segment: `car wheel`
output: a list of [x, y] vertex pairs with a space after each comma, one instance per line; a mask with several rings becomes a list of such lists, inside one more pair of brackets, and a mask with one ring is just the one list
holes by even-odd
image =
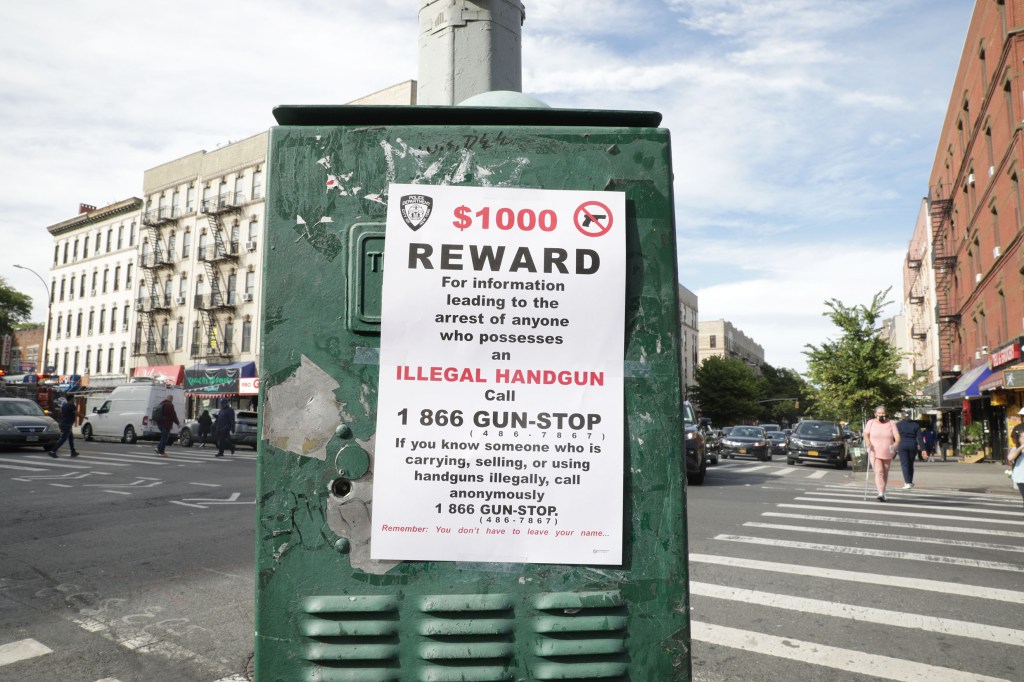
[[125, 428], [123, 439], [123, 442], [134, 445], [133, 444], [137, 443], [137, 436], [133, 426], [130, 425]]
[[190, 430], [187, 427], [182, 429], [179, 435], [178, 440], [179, 445], [183, 447], [192, 447], [194, 440]]
[[698, 486], [702, 485], [705, 479], [707, 462], [705, 460], [702, 464], [701, 469], [696, 473], [687, 475], [688, 484]]
[[786, 464], [789, 465], [793, 465], [795, 464], [795, 460], [788, 458], [787, 457]]
[[84, 440], [89, 441], [93, 441], [93, 433], [91, 425], [87, 423], [83, 425], [81, 430]]

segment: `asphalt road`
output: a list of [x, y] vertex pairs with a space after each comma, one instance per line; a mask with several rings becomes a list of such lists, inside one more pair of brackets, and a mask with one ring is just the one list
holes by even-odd
[[[1018, 496], [989, 492], [975, 484], [951, 485], [965, 469], [920, 467], [915, 490], [892, 492], [888, 504], [863, 498], [863, 474], [810, 466], [789, 467], [777, 460], [770, 463], [730, 460], [709, 469], [705, 485], [688, 489], [694, 681], [701, 682], [780, 680], [1024, 680], [1024, 516]], [[252, 648], [255, 453], [247, 449], [217, 460], [211, 450], [168, 448], [169, 458], [157, 458], [151, 444], [80, 443], [81, 458], [52, 460], [39, 450], [0, 452], [0, 518], [4, 519], [0, 552], [0, 681], [163, 682], [242, 682]]]
[[72, 460], [66, 447], [56, 461], [40, 450], [0, 451], [0, 518], [4, 519], [0, 552], [0, 679], [22, 682], [82, 681], [161, 682], [241, 680], [252, 648], [255, 452], [247, 448], [218, 459], [210, 449], [168, 447], [168, 458], [158, 458], [151, 443], [77, 442], [80, 456]]
[[[789, 466], [777, 459], [771, 463], [731, 460], [709, 469], [704, 487], [689, 487], [688, 505], [694, 680], [704, 682], [747, 680], [909, 680], [953, 682], [959, 680], [1024, 680], [1024, 512], [1019, 498], [1005, 482], [998, 492], [976, 492], [977, 482], [965, 476], [982, 471], [954, 463], [919, 466], [914, 490], [890, 490], [886, 504], [864, 496], [864, 474], [813, 466]], [[897, 466], [889, 482], [902, 486]], [[992, 467], [986, 477], [1002, 476]]]

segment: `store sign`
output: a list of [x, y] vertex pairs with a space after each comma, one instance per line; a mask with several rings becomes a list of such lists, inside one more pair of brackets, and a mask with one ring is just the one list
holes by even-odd
[[258, 395], [260, 385], [260, 381], [258, 377], [252, 377], [250, 378], [241, 378], [239, 382], [239, 395]]
[[1018, 343], [1014, 343], [996, 351], [989, 356], [989, 367], [992, 369], [1020, 359], [1021, 355], [1021, 345]]
[[193, 394], [235, 394], [239, 393], [240, 368], [236, 367], [199, 367], [186, 369], [184, 387], [187, 392]]
[[623, 193], [409, 185], [390, 185], [387, 211], [371, 554], [373, 559], [618, 565], [622, 562], [623, 492], [623, 378], [625, 295], [625, 202]]

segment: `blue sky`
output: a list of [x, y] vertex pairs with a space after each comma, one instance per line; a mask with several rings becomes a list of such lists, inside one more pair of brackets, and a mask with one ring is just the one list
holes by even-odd
[[[901, 263], [923, 195], [974, 2], [958, 0], [524, 0], [527, 16], [523, 29], [523, 90], [557, 107], [654, 109], [672, 132], [681, 283], [699, 294], [701, 319], [728, 319], [764, 346], [768, 363], [804, 370], [803, 343], [819, 343], [834, 331], [821, 315], [825, 298], [861, 303], [891, 284], [898, 296]], [[46, 317], [42, 287], [32, 275], [11, 266], [18, 262], [46, 275], [53, 247], [46, 226], [74, 216], [79, 202], [102, 205], [140, 194], [144, 170], [189, 153], [249, 136], [272, 125], [271, 108], [278, 103], [343, 103], [417, 75], [415, 0], [253, 0], [249, 2], [57, 0], [6, 8], [0, 27], [0, 268], [9, 283], [37, 298], [36, 319]]]

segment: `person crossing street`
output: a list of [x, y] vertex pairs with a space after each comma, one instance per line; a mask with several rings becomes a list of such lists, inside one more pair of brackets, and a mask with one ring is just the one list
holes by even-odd
[[869, 463], [875, 472], [875, 482], [878, 501], [885, 502], [886, 498], [885, 494], [888, 480], [889, 469], [896, 452], [896, 443], [901, 439], [895, 424], [888, 420], [885, 407], [881, 405], [875, 408], [875, 417], [867, 422], [864, 427], [863, 438], [869, 452]]
[[59, 449], [67, 440], [70, 450], [70, 457], [78, 457], [78, 453], [74, 445], [73, 432], [74, 425], [77, 415], [73, 401], [62, 397], [60, 400], [60, 419], [59, 424], [61, 431], [61, 439], [46, 453], [53, 458], [57, 458]]
[[171, 395], [166, 395], [160, 405], [160, 418], [156, 421], [161, 434], [159, 442], [156, 448], [157, 453], [163, 457], [167, 457], [165, 449], [170, 439], [170, 434], [172, 426], [180, 423], [173, 404], [173, 399]]
[[218, 449], [215, 457], [223, 457], [225, 449], [229, 449], [231, 454], [235, 454], [235, 446], [231, 439], [231, 434], [235, 428], [235, 413], [227, 399], [221, 399], [220, 405], [220, 409], [217, 414], [213, 427]]
[[920, 428], [917, 422], [911, 419], [909, 413], [904, 412], [900, 421], [895, 425], [899, 435], [898, 450], [904, 481], [903, 489], [908, 490], [914, 488], [914, 466], [915, 460], [920, 451]]

